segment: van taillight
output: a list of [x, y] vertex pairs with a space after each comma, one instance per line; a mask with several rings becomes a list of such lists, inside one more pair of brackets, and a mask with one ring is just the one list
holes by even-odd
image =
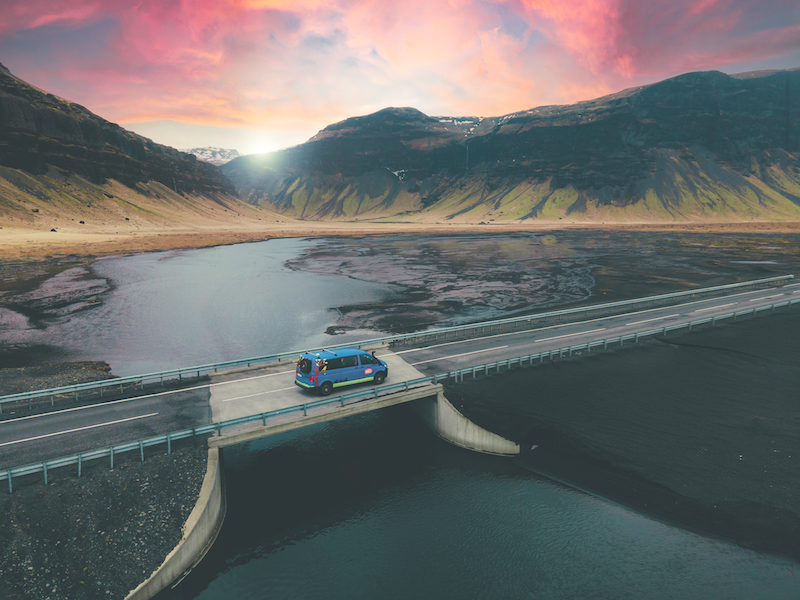
[[315, 377], [313, 376], [314, 375], [310, 376], [310, 381], [313, 383], [315, 381]]

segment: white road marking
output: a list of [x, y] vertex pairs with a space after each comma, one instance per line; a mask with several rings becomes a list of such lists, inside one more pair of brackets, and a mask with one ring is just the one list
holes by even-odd
[[[592, 323], [600, 321], [619, 319], [626, 316], [644, 314], [664, 310], [665, 307], [658, 307], [648, 309], [635, 311], [618, 315], [611, 315], [589, 319], [534, 328], [470, 338], [404, 350], [392, 353], [398, 355], [409, 353], [422, 351], [434, 348], [495, 338], [534, 333], [536, 332], [565, 327], [572, 325]], [[706, 298], [682, 303], [674, 306], [671, 308], [677, 308], [689, 306], [694, 304], [711, 302], [714, 300]], [[730, 298], [756, 293], [760, 290], [753, 290], [725, 296], [725, 298]], [[720, 308], [720, 306], [715, 306], [703, 309], [699, 309], [693, 312], [698, 312]], [[725, 307], [736, 303], [721, 305]], [[425, 335], [425, 332], [420, 332], [420, 335]], [[537, 318], [536, 314], [531, 317]], [[793, 293], [800, 293], [799, 291]]]
[[266, 395], [271, 393], [275, 393], [295, 389], [299, 389], [293, 386], [289, 387], [275, 390], [264, 391], [252, 394], [232, 398], [223, 400], [223, 403], [227, 402], [259, 396]]
[[554, 340], [563, 338], [592, 333], [605, 330], [605, 328], [599, 328], [592, 330], [584, 331], [552, 337], [535, 340], [537, 343], [541, 342]]
[[31, 441], [82, 431], [131, 421], [151, 417], [160, 414], [156, 412], [148, 414], [136, 416], [103, 423], [76, 428], [32, 437], [23, 439], [0, 443], [0, 447]]
[[695, 313], [702, 312], [726, 307], [734, 305], [738, 303], [733, 302], [735, 303], [730, 303], [722, 305], [715, 306], [702, 309], [698, 309], [692, 312]]
[[157, 397], [176, 393], [192, 391], [226, 385], [232, 385], [243, 381], [247, 381], [280, 375], [284, 375], [297, 372], [294, 370], [250, 377], [248, 378], [203, 385], [160, 392], [117, 400], [58, 410], [0, 421], [0, 427], [4, 424], [19, 422], [19, 421], [44, 417], [48, 417], [53, 415], [106, 406], [120, 403]]
[[443, 360], [480, 353], [493, 351], [496, 350], [508, 348], [506, 344], [505, 346], [498, 347], [475, 351], [454, 355], [441, 357], [433, 359], [412, 363], [412, 367], [421, 364]]
[[631, 326], [659, 320], [680, 316], [680, 314], [671, 314], [673, 315], [668, 315], [639, 321], [627, 324], [621, 326]]
[[763, 297], [750, 299], [749, 301], [752, 302], [754, 301], [765, 300], [778, 297], [785, 295], [785, 294], [781, 293], [783, 294], [779, 294]]
[[105, 402], [98, 404], [92, 404], [84, 406], [58, 410], [49, 412], [10, 419], [4, 421], [0, 421], [0, 426], [4, 424], [15, 423], [24, 420], [55, 415], [58, 414], [93, 408], [97, 408], [101, 406], [107, 406], [111, 405], [149, 397], [150, 396], [134, 396], [136, 397], [127, 398], [114, 401]]

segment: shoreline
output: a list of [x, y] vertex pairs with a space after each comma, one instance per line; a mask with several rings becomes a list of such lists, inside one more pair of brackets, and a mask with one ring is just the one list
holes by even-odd
[[381, 235], [414, 233], [421, 234], [465, 234], [575, 231], [629, 231], [737, 234], [777, 234], [800, 233], [800, 222], [660, 222], [600, 223], [547, 221], [527, 223], [498, 222], [486, 223], [423, 223], [401, 222], [370, 223], [361, 221], [347, 222], [309, 222], [279, 223], [268, 225], [258, 221], [235, 227], [217, 228], [206, 226], [196, 228], [176, 227], [123, 231], [63, 229], [59, 231], [6, 227], [0, 227], [0, 261], [24, 262], [67, 257], [91, 259], [103, 256], [174, 250], [193, 249], [270, 240], [278, 238]]

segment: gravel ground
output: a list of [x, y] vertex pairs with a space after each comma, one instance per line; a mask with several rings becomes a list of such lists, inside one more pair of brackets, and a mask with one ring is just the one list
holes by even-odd
[[175, 444], [171, 456], [160, 449], [151, 449], [142, 464], [136, 455], [116, 463], [112, 471], [103, 460], [84, 467], [83, 477], [77, 478], [73, 467], [51, 472], [47, 487], [38, 475], [15, 485], [13, 494], [0, 490], [0, 596], [6, 600], [89, 599], [120, 599], [149, 577], [180, 540], [183, 526], [196, 502], [206, 470], [207, 448], [205, 440]]

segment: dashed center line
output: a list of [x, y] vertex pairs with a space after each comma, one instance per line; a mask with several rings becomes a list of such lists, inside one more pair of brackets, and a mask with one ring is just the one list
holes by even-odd
[[734, 305], [738, 303], [733, 302], [735, 303], [730, 303], [722, 305], [719, 305], [711, 307], [700, 309], [693, 311], [695, 313], [713, 310], [726, 307]]
[[52, 437], [101, 427], [155, 416], [160, 413], [155, 412], [147, 414], [131, 417], [87, 426], [41, 435], [23, 439], [0, 443], [0, 447]]
[[782, 292], [781, 294], [777, 294], [765, 297], [755, 298], [749, 300], [750, 302], [770, 299], [782, 296], [784, 295]]
[[508, 345], [503, 346], [481, 350], [474, 351], [455, 355], [441, 357], [433, 359], [412, 363], [412, 366], [432, 362], [450, 359], [474, 354], [488, 352], [496, 350], [508, 348]]
[[631, 326], [650, 322], [658, 320], [661, 320], [678, 316], [680, 316], [679, 312], [678, 314], [675, 314], [658, 317], [639, 321], [630, 323], [629, 322], [628, 326]]
[[537, 343], [547, 341], [561, 339], [563, 338], [592, 333], [605, 330], [605, 327], [596, 329], [584, 331], [547, 338], [539, 339], [540, 340], [535, 340]]

